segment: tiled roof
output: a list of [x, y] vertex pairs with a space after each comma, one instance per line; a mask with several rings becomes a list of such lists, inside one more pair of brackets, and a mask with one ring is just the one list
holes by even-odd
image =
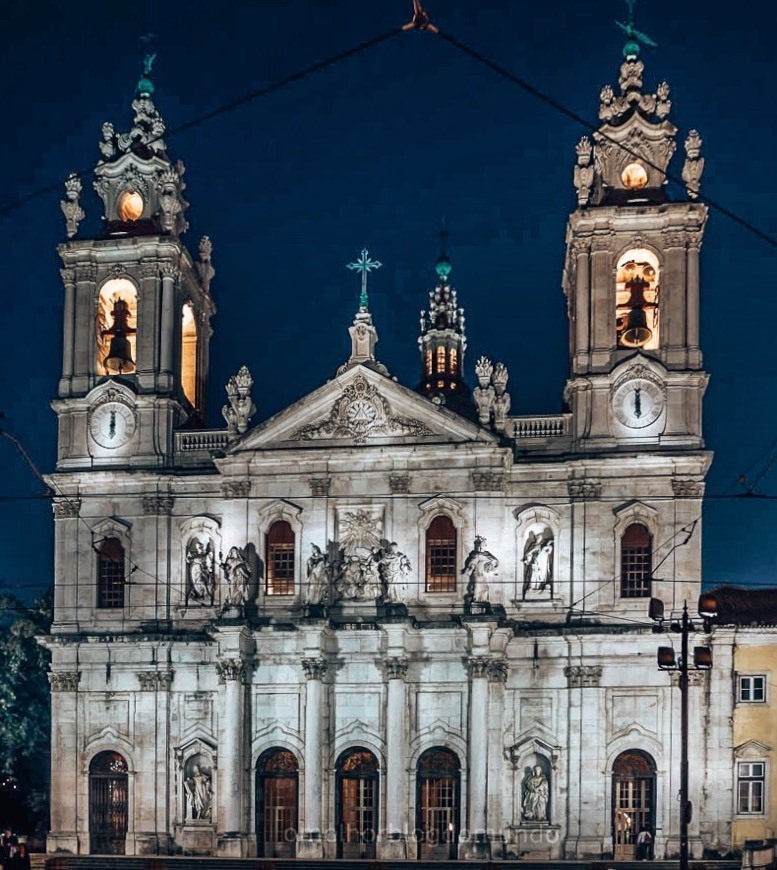
[[708, 591], [717, 597], [719, 615], [716, 623], [720, 625], [777, 625], [777, 588], [764, 588], [756, 589], [722, 585]]

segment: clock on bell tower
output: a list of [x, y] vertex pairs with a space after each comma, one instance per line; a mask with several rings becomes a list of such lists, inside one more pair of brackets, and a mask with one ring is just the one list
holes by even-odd
[[149, 76], [152, 59], [147, 57], [132, 106], [135, 115], [129, 133], [117, 133], [111, 123], [102, 124], [101, 158], [94, 169], [94, 188], [103, 203], [102, 232], [92, 236], [79, 236], [78, 228], [86, 215], [78, 200], [83, 186], [76, 175], [66, 181], [67, 200], [61, 204], [66, 218], [68, 240], [59, 246], [65, 290], [63, 363], [57, 398], [53, 404], [59, 419], [58, 469], [98, 466], [118, 462], [135, 466], [168, 466], [172, 461], [174, 430], [182, 425], [197, 425], [205, 413], [210, 319], [216, 310], [209, 290], [213, 274], [210, 240], [204, 236], [199, 247], [199, 262], [195, 262], [180, 238], [187, 229], [183, 163], [170, 160], [164, 139], [165, 125], [152, 99], [154, 88]]

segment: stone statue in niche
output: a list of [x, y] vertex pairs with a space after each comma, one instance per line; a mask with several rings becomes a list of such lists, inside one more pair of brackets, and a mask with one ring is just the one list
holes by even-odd
[[305, 604], [313, 606], [325, 605], [329, 603], [332, 574], [332, 568], [328, 554], [324, 552], [317, 545], [312, 544], [312, 552], [307, 561], [307, 586]]
[[473, 548], [466, 558], [462, 573], [468, 576], [468, 583], [465, 601], [483, 603], [488, 603], [490, 599], [490, 585], [496, 581], [499, 560], [483, 547], [487, 542], [483, 536], [475, 536]]
[[522, 817], [524, 821], [548, 822], [549, 783], [540, 765], [534, 765], [525, 780], [522, 805]]
[[243, 552], [240, 548], [233, 546], [229, 551], [226, 558], [222, 564], [226, 585], [226, 593], [224, 603], [224, 609], [233, 608], [241, 608], [247, 603], [250, 577], [250, 568]]
[[552, 592], [553, 580], [553, 555], [554, 541], [552, 535], [546, 537], [543, 532], [536, 532], [527, 542], [522, 560], [524, 567], [524, 574], [522, 592], [522, 598], [526, 598], [527, 593], [531, 590]]
[[389, 603], [405, 603], [409, 597], [408, 576], [412, 567], [410, 561], [406, 555], [398, 550], [397, 542], [391, 542], [383, 551], [378, 565], [380, 570], [380, 574], [385, 584], [385, 600]]
[[184, 786], [187, 802], [187, 818], [193, 820], [212, 821], [212, 786], [210, 772], [201, 761], [192, 763], [184, 780]]
[[189, 540], [186, 550], [186, 575], [185, 606], [192, 600], [202, 605], [213, 606], [215, 594], [215, 559], [211, 540], [194, 536]]

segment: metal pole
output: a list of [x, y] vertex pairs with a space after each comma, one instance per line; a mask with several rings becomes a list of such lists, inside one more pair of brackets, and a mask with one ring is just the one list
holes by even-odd
[[689, 808], [688, 793], [688, 644], [690, 621], [688, 617], [687, 602], [684, 602], [681, 629], [681, 657], [679, 671], [679, 685], [681, 696], [681, 759], [680, 782], [680, 870], [688, 870], [688, 812]]

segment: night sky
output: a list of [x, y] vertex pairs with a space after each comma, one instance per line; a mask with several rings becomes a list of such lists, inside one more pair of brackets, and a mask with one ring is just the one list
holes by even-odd
[[[225, 382], [244, 363], [254, 375], [255, 425], [326, 381], [350, 353], [348, 329], [358, 304], [359, 277], [345, 268], [365, 245], [383, 265], [370, 281], [370, 306], [380, 337], [377, 357], [408, 387], [419, 380], [418, 317], [434, 281], [441, 219], [447, 222], [453, 282], [467, 316], [466, 376], [473, 385], [475, 361], [483, 354], [508, 364], [513, 414], [559, 413], [568, 369], [566, 305], [561, 288], [566, 217], [577, 205], [571, 174], [582, 126], [431, 33], [405, 33], [167, 139], [169, 155], [185, 161], [191, 251], [205, 233], [213, 241], [215, 315], [208, 425], [221, 428]], [[0, 349], [0, 424], [19, 441], [41, 472], [54, 468], [56, 425], [51, 408], [61, 367], [62, 289], [56, 245], [65, 239], [62, 183], [69, 172], [91, 169], [98, 160], [101, 122], [110, 120], [121, 133], [131, 127], [131, 102], [143, 55], [139, 35], [156, 32], [155, 101], [170, 130], [403, 24], [411, 18], [412, 0], [256, 0], [252, 2], [106, 3], [41, 1], [7, 6], [0, 41], [4, 81], [0, 206], [23, 202], [0, 217], [2, 318]], [[705, 402], [705, 443], [715, 452], [704, 510], [704, 582], [775, 585], [777, 500], [747, 496], [737, 478], [744, 473], [755, 494], [777, 499], [777, 469], [769, 466], [777, 441], [775, 248], [712, 208], [702, 254], [701, 330], [705, 367], [711, 376]], [[759, 15], [760, 4], [739, 4], [736, 22], [728, 8], [655, 0], [636, 6], [636, 24], [660, 44], [643, 50], [646, 92], [663, 79], [671, 84], [672, 121], [679, 129], [675, 176], [682, 169], [682, 142], [691, 127], [700, 130], [706, 163], [701, 192], [772, 237], [777, 236], [774, 190], [773, 33]], [[624, 37], [613, 22], [628, 15], [623, 2], [518, 3], [513, 0], [426, 0], [435, 24], [596, 126], [601, 86], [616, 86]], [[0, 438], [0, 589], [32, 597], [51, 583], [53, 523], [42, 485], [13, 443]], [[100, 232], [100, 203], [86, 178], [82, 237]]]

